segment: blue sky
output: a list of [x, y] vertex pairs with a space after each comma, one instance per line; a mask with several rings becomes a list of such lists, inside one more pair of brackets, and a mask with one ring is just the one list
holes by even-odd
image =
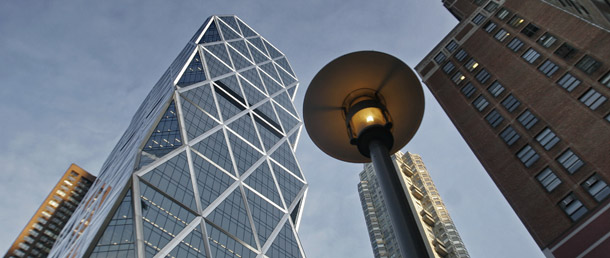
[[[5, 146], [0, 151], [0, 221], [0, 253], [5, 251], [59, 178], [72, 162], [95, 174], [127, 126], [136, 109], [157, 80], [204, 20], [212, 14], [236, 14], [286, 54], [301, 83], [295, 102], [300, 111], [306, 87], [319, 69], [338, 56], [358, 50], [375, 50], [390, 53], [413, 67], [458, 23], [439, 1], [410, 0], [362, 1], [172, 1], [162, 0], [140, 1], [1, 1], [0, 6], [0, 128]], [[421, 155], [472, 257], [543, 257], [537, 246], [431, 94], [426, 88], [426, 111], [422, 125], [415, 137], [404, 149]], [[357, 191], [358, 175], [363, 165], [345, 163], [333, 159], [318, 150], [303, 130], [296, 154], [310, 186], [300, 230], [301, 241], [308, 257], [371, 257], [372, 253]]]

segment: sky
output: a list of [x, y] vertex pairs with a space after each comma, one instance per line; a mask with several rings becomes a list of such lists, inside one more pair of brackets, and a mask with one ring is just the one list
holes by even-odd
[[[66, 169], [74, 162], [95, 175], [123, 132], [139, 105], [182, 48], [208, 16], [216, 14], [236, 14], [286, 55], [301, 82], [294, 102], [300, 112], [307, 86], [318, 70], [338, 56], [358, 50], [375, 50], [392, 54], [413, 68], [458, 22], [443, 6], [440, 0], [392, 0], [374, 1], [356, 0], [264, 1], [138, 0], [76, 1], [8, 1], [0, 1], [0, 130], [5, 146], [0, 149], [0, 208], [0, 252], [5, 252]], [[420, 154], [469, 252], [472, 257], [543, 257], [542, 253], [435, 99], [424, 86], [426, 106], [423, 122], [415, 137], [403, 150]], [[358, 175], [363, 166], [335, 160], [318, 150], [303, 129], [296, 154], [309, 185], [299, 233], [302, 245], [308, 257], [373, 257], [357, 190]]]

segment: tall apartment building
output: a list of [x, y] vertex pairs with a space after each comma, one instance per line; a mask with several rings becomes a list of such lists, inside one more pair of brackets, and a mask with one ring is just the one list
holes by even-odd
[[294, 154], [302, 123], [292, 102], [299, 82], [284, 55], [236, 16], [212, 16], [205, 21], [151, 91], [135, 114], [129, 126], [102, 167], [97, 180], [62, 232], [50, 253], [50, 257], [271, 257], [305, 257], [296, 232], [299, 225], [307, 185]]
[[[557, 8], [553, 1], [523, 0], [452, 0], [443, 3], [460, 22], [417, 66], [416, 70], [517, 214], [543, 252], [549, 257], [602, 257], [610, 251], [610, 186], [610, 158], [610, 100], [610, 33], [606, 26], [593, 19], [585, 19], [564, 8]], [[579, 3], [571, 0], [557, 0], [561, 3]]]
[[[392, 156], [396, 168], [402, 179], [401, 183], [406, 194], [408, 202], [415, 216], [417, 224], [425, 243], [429, 257], [434, 258], [446, 257], [451, 258], [463, 258], [470, 257], [460, 237], [420, 156], [416, 154], [398, 152]], [[360, 181], [358, 185], [358, 189], [375, 258], [387, 257], [392, 258], [402, 257], [394, 235], [394, 230], [384, 202], [381, 190], [377, 181], [373, 165], [369, 163], [364, 165], [364, 169], [360, 174]]]
[[90, 188], [96, 177], [90, 174], [86, 171], [75, 164], [71, 165], [52, 190], [18, 236], [7, 252], [4, 257], [46, 257], [55, 242], [57, 237], [74, 211]]

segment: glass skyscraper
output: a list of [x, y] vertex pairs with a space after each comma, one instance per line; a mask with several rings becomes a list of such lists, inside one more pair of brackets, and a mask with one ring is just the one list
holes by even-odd
[[59, 236], [50, 257], [304, 257], [297, 233], [307, 184], [294, 154], [302, 123], [292, 102], [298, 85], [296, 77], [284, 55], [236, 16], [211, 16], [198, 30], [151, 91], [132, 119], [131, 123], [102, 167], [98, 178]]

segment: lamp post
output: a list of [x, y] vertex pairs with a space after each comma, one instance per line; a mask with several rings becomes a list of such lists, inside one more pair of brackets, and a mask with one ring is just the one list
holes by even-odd
[[424, 108], [423, 91], [418, 79], [409, 67], [397, 58], [383, 53], [372, 51], [360, 51], [341, 56], [323, 67], [313, 79], [306, 92], [303, 111], [306, 130], [314, 143], [328, 155], [340, 160], [357, 163], [367, 163], [372, 161], [392, 223], [397, 240], [403, 258], [428, 257], [422, 235], [418, 228], [390, 155], [405, 146], [414, 135], [422, 120]]

